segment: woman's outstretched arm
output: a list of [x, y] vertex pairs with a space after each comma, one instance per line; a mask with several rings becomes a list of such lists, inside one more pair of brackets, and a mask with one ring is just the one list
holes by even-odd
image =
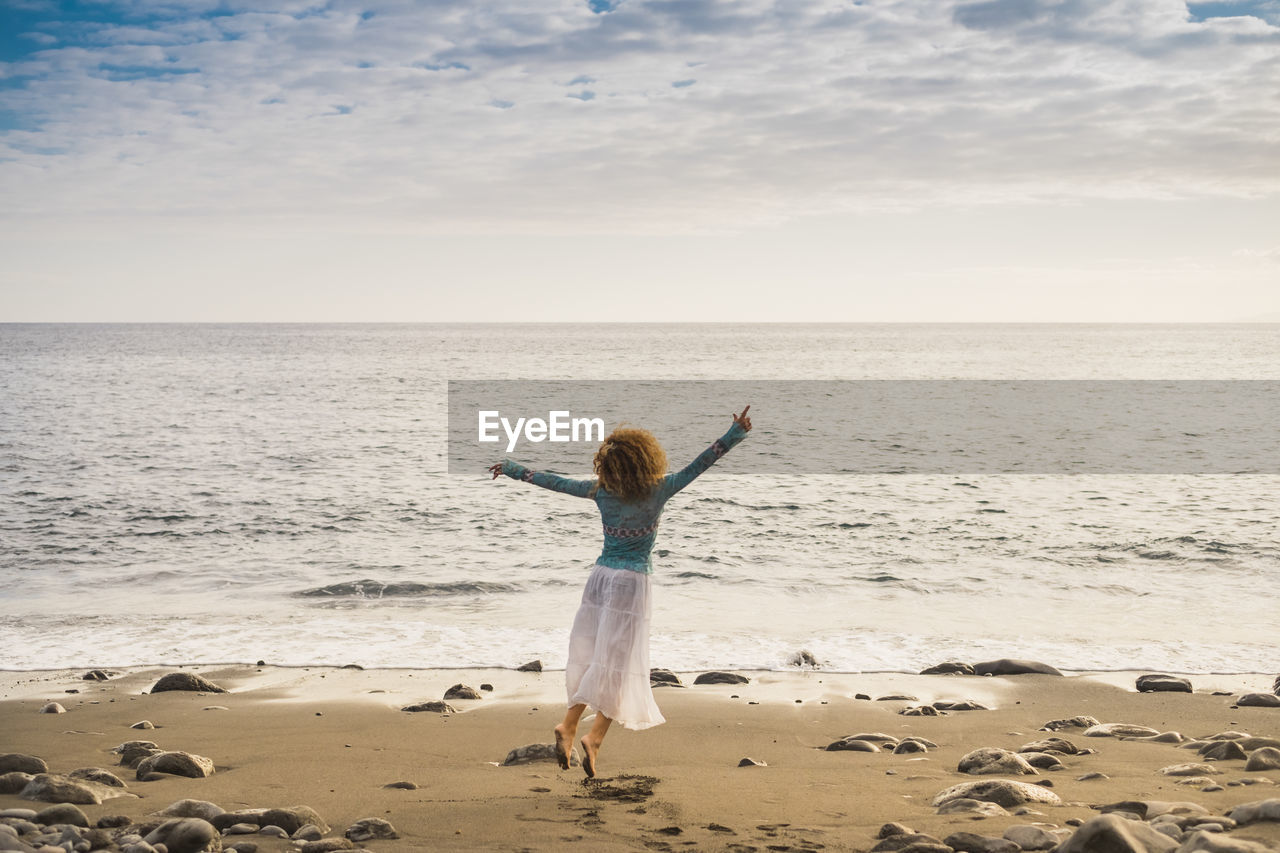
[[543, 488], [583, 498], [591, 497], [592, 490], [595, 485], [595, 480], [576, 480], [545, 472], [536, 472], [508, 459], [502, 462], [488, 467], [493, 479], [503, 474], [511, 478], [534, 484]]
[[662, 492], [665, 497], [670, 497], [681, 490], [709, 468], [721, 457], [740, 442], [751, 429], [751, 421], [747, 414], [750, 408], [748, 404], [740, 414], [733, 415], [733, 424], [726, 434], [718, 439], [683, 469], [676, 473], [667, 475], [662, 482]]

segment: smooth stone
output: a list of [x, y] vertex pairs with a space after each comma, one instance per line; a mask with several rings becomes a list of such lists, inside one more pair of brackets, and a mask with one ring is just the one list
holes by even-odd
[[173, 691], [185, 691], [209, 693], [228, 693], [229, 691], [194, 673], [182, 672], [174, 672], [163, 676], [151, 687], [150, 694]]
[[651, 669], [650, 674], [650, 683], [655, 686], [659, 684], [674, 686], [683, 686], [682, 682], [673, 672], [663, 669]]
[[1236, 705], [1242, 707], [1280, 707], [1280, 695], [1261, 693], [1250, 693], [1240, 696], [1235, 702]]
[[20, 808], [13, 808], [0, 810], [0, 820], [5, 819], [25, 820], [30, 821], [34, 819], [37, 813], [36, 810]]
[[919, 700], [917, 696], [906, 694], [890, 694], [878, 697], [874, 701], [886, 702], [887, 701], [905, 701], [914, 702]]
[[388, 789], [411, 790], [418, 790], [420, 786], [415, 782], [404, 780], [388, 783], [382, 787]]
[[955, 661], [950, 661], [940, 664], [931, 666], [921, 671], [920, 675], [945, 674], [975, 675], [974, 667], [967, 663]]
[[137, 779], [143, 780], [152, 773], [162, 773], [193, 778], [205, 778], [213, 774], [215, 770], [213, 762], [205, 757], [185, 752], [176, 751], [172, 752], [163, 752], [149, 757], [140, 762], [136, 770]]
[[99, 670], [92, 670], [82, 675], [82, 680], [103, 682], [109, 680], [110, 675], [107, 671]]
[[1108, 724], [1100, 724], [1090, 727], [1083, 732], [1083, 736], [1088, 737], [1149, 737], [1161, 734], [1157, 730], [1144, 726], [1122, 723], [1110, 723]]
[[197, 818], [176, 818], [164, 822], [145, 836], [144, 840], [153, 846], [163, 844], [169, 853], [198, 853], [210, 847], [214, 850], [220, 849], [220, 843], [213, 847], [212, 842], [220, 838], [218, 831], [207, 821]]
[[[536, 743], [526, 745], [512, 749], [502, 762], [502, 766], [512, 766], [540, 761], [557, 762], [558, 760], [554, 744]], [[578, 763], [578, 755], [576, 746], [570, 753], [570, 764], [575, 767]]]
[[934, 707], [927, 705], [909, 707], [898, 710], [898, 714], [904, 716], [941, 716], [945, 714]]
[[1169, 766], [1162, 768], [1158, 771], [1161, 775], [1176, 776], [1215, 775], [1223, 773], [1225, 771], [1207, 764], [1199, 763], [1184, 763]]
[[132, 823], [132, 819], [124, 815], [101, 816], [96, 823], [99, 828], [119, 828], [128, 826]]
[[971, 775], [1006, 775], [1010, 774], [1029, 775], [1036, 775], [1037, 771], [1021, 755], [1001, 748], [986, 747], [969, 752], [960, 759], [957, 768], [959, 772]]
[[38, 811], [33, 821], [36, 823], [47, 826], [59, 824], [67, 824], [79, 827], [89, 827], [88, 817], [77, 806], [70, 803], [60, 803]]
[[1057, 853], [1096, 853], [1103, 850], [1109, 853], [1173, 853], [1179, 844], [1171, 838], [1141, 822], [1128, 820], [1115, 814], [1104, 814], [1085, 821], [1070, 837], [1057, 848]]
[[443, 697], [444, 700], [476, 700], [482, 698], [482, 694], [476, 689], [466, 685], [459, 683], [448, 688]]
[[877, 835], [877, 839], [882, 839], [897, 835], [910, 834], [914, 834], [914, 831], [905, 825], [897, 822], [890, 822], [882, 825]]
[[1265, 800], [1242, 804], [1235, 807], [1228, 812], [1227, 816], [1241, 826], [1262, 821], [1280, 821], [1280, 799], [1273, 798]]
[[1103, 772], [1090, 772], [1077, 777], [1076, 776], [1076, 781], [1104, 781], [1112, 778]]
[[956, 711], [958, 712], [992, 710], [988, 707], [973, 700], [963, 700], [961, 701], [940, 701], [932, 703], [932, 707], [940, 711]]
[[1200, 750], [1200, 754], [1204, 759], [1217, 761], [1226, 760], [1243, 760], [1248, 757], [1245, 751], [1238, 741], [1230, 740], [1210, 742]]
[[1042, 786], [1011, 780], [995, 779], [961, 783], [945, 789], [933, 797], [932, 803], [936, 808], [948, 801], [962, 797], [995, 803], [1006, 808], [1032, 803], [1060, 804], [1061, 800], [1056, 793]]
[[39, 713], [46, 714], [61, 714], [66, 713], [66, 709], [60, 704], [56, 702], [50, 702], [40, 708]]
[[114, 774], [103, 769], [91, 767], [75, 769], [68, 774], [68, 778], [81, 779], [112, 787], [127, 788], [126, 783]]
[[256, 843], [248, 841], [240, 841], [223, 848], [234, 853], [257, 853], [258, 847]]
[[0, 794], [8, 795], [13, 794], [19, 794], [35, 777], [31, 774], [25, 773], [18, 771], [11, 771], [0, 776]]
[[768, 765], [764, 762], [750, 757], [743, 757], [738, 763], [737, 767], [746, 767], [750, 766], [757, 767], [763, 767]]
[[157, 727], [149, 720], [143, 720], [129, 726], [131, 729], [144, 730], [152, 730]]
[[1188, 679], [1178, 677], [1166, 674], [1148, 674], [1139, 676], [1136, 680], [1136, 688], [1139, 693], [1152, 692], [1182, 692], [1189, 693], [1193, 692], [1192, 685]]
[[914, 851], [924, 853], [932, 848], [942, 851], [951, 849], [938, 838], [922, 833], [909, 833], [889, 836], [881, 840], [871, 848], [871, 853], [890, 853], [903, 850], [909, 847]]
[[48, 767], [45, 761], [35, 756], [19, 753], [8, 753], [0, 756], [0, 775], [12, 772], [19, 772], [34, 775], [48, 772]]
[[84, 805], [94, 805], [102, 803], [104, 799], [120, 796], [130, 796], [119, 789], [91, 782], [53, 774], [37, 774], [18, 795], [25, 799], [54, 803], [68, 803]]
[[875, 743], [855, 738], [846, 738], [831, 743], [825, 747], [825, 751], [852, 751], [874, 753], [882, 751], [880, 746]]
[[1021, 850], [1030, 851], [1050, 850], [1063, 840], [1059, 836], [1040, 827], [1027, 824], [1012, 826], [1006, 829], [1003, 835], [1004, 838], [1016, 844]]
[[1254, 751], [1249, 755], [1244, 769], [1249, 772], [1263, 771], [1280, 769], [1280, 749], [1272, 747], [1263, 747]]
[[1042, 731], [1060, 731], [1073, 728], [1088, 729], [1102, 724], [1094, 717], [1082, 715], [1075, 717], [1053, 720], [1046, 723], [1039, 729]]
[[905, 754], [922, 753], [928, 751], [928, 747], [918, 741], [912, 740], [906, 740], [893, 747], [893, 754]]
[[703, 673], [697, 676], [694, 681], [694, 685], [723, 684], [730, 684], [730, 685], [750, 683], [750, 679], [737, 673], [732, 673], [717, 671]]
[[1066, 768], [1059, 757], [1059, 753], [1031, 752], [1018, 753], [1034, 768], [1046, 770], [1061, 770]]
[[1036, 661], [1013, 659], [1000, 659], [973, 664], [973, 668], [976, 675], [999, 675], [1040, 674], [1062, 676], [1062, 672], [1050, 665]]
[[157, 812], [158, 816], [176, 818], [199, 818], [212, 823], [213, 819], [226, 813], [223, 808], [211, 802], [192, 799], [183, 799], [174, 802], [161, 811]]
[[1190, 786], [1214, 784], [1214, 780], [1206, 776], [1194, 776], [1175, 779], [1173, 784]]
[[115, 747], [112, 751], [121, 755], [120, 764], [136, 767], [139, 762], [145, 758], [163, 752], [153, 741], [127, 741]]
[[524, 664], [516, 668], [518, 672], [534, 672], [538, 673], [542, 672], [543, 668], [542, 661], [539, 659]]
[[299, 805], [285, 808], [279, 808], [269, 809], [262, 813], [258, 822], [261, 827], [276, 826], [291, 835], [307, 824], [312, 824], [318, 827], [322, 833], [330, 832], [330, 827], [315, 810], [308, 806]]
[[1269, 853], [1271, 848], [1257, 842], [1223, 836], [1213, 832], [1200, 830], [1192, 833], [1184, 839], [1182, 843], [1177, 849], [1176, 853]]
[[943, 843], [958, 853], [1020, 853], [1021, 849], [1016, 843], [1002, 838], [989, 837], [963, 831], [953, 833], [943, 839]]
[[257, 834], [260, 828], [257, 824], [245, 823], [238, 823], [226, 828], [222, 830], [222, 835], [238, 835]]
[[1269, 747], [1280, 749], [1280, 739], [1268, 737], [1259, 737], [1247, 736], [1237, 741], [1246, 752], [1251, 752], [1260, 748]]
[[392, 824], [384, 819], [371, 817], [358, 820], [345, 831], [344, 836], [353, 842], [360, 843], [376, 839], [398, 839], [399, 835]]
[[403, 707], [401, 710], [405, 712], [413, 712], [456, 713], [456, 709], [442, 700], [432, 700]]
[[328, 839], [319, 839], [302, 844], [299, 849], [299, 853], [333, 853], [333, 851], [346, 850], [351, 850], [356, 847], [351, 841], [345, 838], [332, 838]]
[[1165, 816], [1204, 816], [1210, 814], [1206, 808], [1196, 803], [1183, 801], [1133, 800], [1108, 804], [1098, 807], [1102, 813], [1122, 812], [1134, 814], [1141, 820], [1151, 820]]
[[308, 824], [299, 828], [290, 838], [296, 841], [314, 841], [319, 840], [323, 837], [323, 833], [318, 826], [312, 824]]
[[490, 683], [481, 683], [479, 689], [483, 692], [493, 692], [495, 687]]
[[258, 830], [259, 834], [267, 837], [282, 838], [288, 838], [292, 836], [282, 827], [271, 824], [263, 826]]
[[979, 818], [1002, 816], [1006, 816], [1010, 814], [1005, 808], [995, 803], [964, 797], [959, 797], [948, 801], [937, 807], [936, 813], [940, 815], [957, 814], [969, 814]]

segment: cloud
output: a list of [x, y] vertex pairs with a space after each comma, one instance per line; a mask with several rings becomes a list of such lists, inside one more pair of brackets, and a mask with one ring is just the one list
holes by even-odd
[[23, 18], [48, 44], [33, 42], [0, 70], [0, 185], [9, 221], [158, 217], [170, 222], [327, 221], [420, 230], [602, 228], [649, 233], [772, 221], [818, 212], [1047, 199], [1259, 196], [1280, 192], [1273, 88], [1280, 29], [1265, 22], [1270, 2], [1255, 2], [1253, 15], [1191, 14], [1183, 3], [1164, 0], [892, 0], [858, 6], [832, 0], [790, 5], [764, 0], [629, 0], [625, 3], [367, 0], [171, 3], [155, 0], [105, 1], [81, 19]]

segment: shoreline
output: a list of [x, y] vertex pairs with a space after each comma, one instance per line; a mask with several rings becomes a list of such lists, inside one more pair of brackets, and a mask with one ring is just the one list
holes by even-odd
[[[180, 799], [207, 800], [228, 811], [307, 805], [324, 818], [335, 837], [364, 817], [389, 820], [401, 837], [363, 842], [369, 850], [676, 850], [815, 849], [871, 851], [883, 824], [897, 822], [941, 840], [963, 831], [997, 839], [1012, 827], [1031, 826], [1067, 837], [1110, 803], [1192, 803], [1214, 816], [1257, 800], [1280, 799], [1280, 769], [1246, 771], [1244, 760], [1207, 761], [1205, 779], [1191, 786], [1161, 769], [1203, 759], [1178, 744], [1082, 735], [1083, 729], [1043, 732], [1044, 723], [1082, 715], [1197, 739], [1231, 731], [1280, 739], [1280, 708], [1239, 707], [1193, 677], [1194, 693], [1146, 693], [1092, 675], [973, 676], [804, 672], [750, 674], [747, 685], [702, 685], [654, 690], [669, 723], [647, 732], [611, 731], [601, 753], [600, 779], [586, 784], [580, 768], [561, 772], [552, 761], [500, 766], [510, 749], [548, 741], [564, 704], [562, 675], [504, 670], [407, 670], [202, 666], [137, 668], [102, 682], [82, 680], [83, 670], [0, 674], [0, 752], [36, 755], [56, 774], [94, 766], [117, 774], [132, 795], [80, 806], [91, 825], [105, 815], [126, 815], [136, 826]], [[931, 801], [952, 785], [996, 778], [1048, 784], [1061, 803], [1034, 803], [985, 818], [969, 811], [941, 815]], [[1018, 749], [1053, 735], [1096, 753], [1059, 756], [1066, 769], [1019, 776], [961, 774], [959, 761], [978, 748]], [[207, 779], [169, 775], [143, 782], [109, 750], [130, 740], [150, 740], [163, 749], [206, 756], [216, 769]], [[919, 753], [828, 751], [826, 746], [856, 732], [922, 738], [937, 745]], [[493, 687], [476, 700], [448, 700], [457, 713], [405, 712], [406, 704], [438, 699], [458, 682]], [[167, 672], [197, 673], [231, 692], [145, 692]], [[1280, 819], [1229, 829], [1229, 838], [1265, 846], [1238, 850], [1280, 849]], [[973, 699], [990, 709], [906, 717], [904, 708]], [[225, 846], [249, 840], [263, 853], [298, 849], [291, 841], [258, 834], [224, 837]], [[42, 809], [48, 805], [3, 793], [0, 809]], [[63, 704], [65, 714], [37, 713], [49, 700]], [[129, 727], [145, 718], [157, 727], [144, 732]], [[744, 757], [766, 765], [738, 767]], [[415, 788], [386, 788], [401, 781]]]

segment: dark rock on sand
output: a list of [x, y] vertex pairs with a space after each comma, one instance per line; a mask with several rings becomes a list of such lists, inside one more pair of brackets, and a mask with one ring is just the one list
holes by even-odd
[[1062, 674], [1058, 669], [1042, 662], [1012, 659], [1000, 659], [996, 660], [978, 663], [973, 665], [974, 673], [978, 675], [1006, 675], [1029, 674], [1043, 674], [1061, 676]]
[[1026, 744], [1019, 749], [1019, 753], [1056, 753], [1070, 755], [1080, 754], [1081, 750], [1073, 743], [1067, 739], [1055, 737], [1049, 737]]
[[1082, 715], [1074, 717], [1049, 721], [1040, 728], [1041, 731], [1060, 731], [1075, 728], [1086, 729], [1100, 725], [1100, 723], [1096, 718], [1089, 716]]
[[945, 851], [951, 849], [938, 838], [924, 833], [909, 832], [887, 836], [871, 848], [871, 853], [893, 853], [909, 847], [922, 852], [932, 847], [940, 851]]
[[906, 694], [891, 694], [878, 697], [874, 700], [883, 702], [888, 701], [904, 701], [913, 702], [918, 701], [918, 697]]
[[92, 670], [82, 675], [82, 680], [103, 682], [109, 680], [111, 674], [103, 670]]
[[1256, 842], [1224, 836], [1216, 832], [1202, 831], [1196, 831], [1186, 837], [1181, 845], [1177, 849], [1177, 853], [1271, 853], [1272, 848]]
[[940, 711], [932, 706], [928, 705], [922, 705], [920, 706], [906, 707], [898, 711], [898, 715], [909, 716], [937, 716], [944, 715], [944, 712]]
[[1136, 688], [1139, 693], [1152, 692], [1182, 692], [1189, 693], [1193, 692], [1191, 683], [1187, 679], [1165, 674], [1146, 674], [1139, 676], [1136, 680]]
[[[525, 764], [540, 761], [556, 762], [558, 760], [554, 744], [536, 743], [515, 748], [510, 751], [502, 762], [502, 766], [511, 766]], [[575, 766], [578, 762], [578, 755], [576, 747], [570, 752], [570, 765]]]
[[1252, 752], [1248, 757], [1245, 770], [1251, 772], [1273, 770], [1280, 769], [1280, 749], [1272, 747], [1263, 747]]
[[50, 702], [40, 708], [39, 713], [46, 714], [61, 714], [66, 713], [66, 709], [60, 704], [56, 702]]
[[1280, 799], [1273, 798], [1239, 805], [1230, 810], [1227, 816], [1241, 826], [1263, 821], [1280, 822]]
[[12, 771], [7, 773], [0, 775], [0, 794], [19, 794], [32, 780], [35, 775], [17, 771]]
[[160, 816], [174, 818], [193, 817], [212, 822], [215, 818], [226, 813], [224, 809], [211, 802], [192, 799], [182, 799], [175, 802], [156, 814]]
[[1157, 730], [1144, 726], [1121, 723], [1111, 723], [1094, 725], [1083, 732], [1084, 737], [1151, 737], [1161, 734]]
[[136, 775], [139, 780], [144, 780], [152, 774], [161, 773], [182, 776], [190, 778], [206, 778], [215, 772], [213, 761], [205, 757], [185, 752], [175, 751], [173, 752], [163, 752], [143, 759], [136, 768]]
[[1040, 786], [1012, 780], [996, 779], [967, 782], [952, 786], [936, 794], [931, 803], [936, 807], [941, 806], [949, 801], [962, 798], [991, 802], [1006, 808], [1032, 803], [1060, 804], [1060, 798], [1052, 791]]
[[126, 783], [114, 774], [99, 768], [88, 767], [74, 770], [67, 774], [70, 778], [81, 779], [112, 787], [127, 788]]
[[58, 824], [67, 824], [86, 828], [90, 825], [87, 816], [75, 805], [68, 803], [62, 803], [48, 807], [38, 812], [32, 822], [46, 826], [50, 826]]
[[699, 674], [694, 681], [694, 685], [723, 684], [745, 684], [750, 682], [750, 679], [740, 674], [716, 671]]
[[928, 752], [928, 748], [925, 744], [914, 740], [906, 740], [896, 745], [893, 749], [893, 754], [907, 754]]
[[1265, 693], [1251, 693], [1240, 696], [1235, 702], [1235, 704], [1242, 707], [1280, 707], [1280, 695], [1269, 694]]
[[937, 814], [941, 815], [952, 814], [968, 814], [979, 817], [1007, 816], [1011, 813], [998, 804], [965, 797], [959, 797], [954, 799], [948, 800], [937, 807]]
[[903, 824], [896, 822], [891, 822], [882, 825], [877, 835], [877, 839], [882, 839], [897, 835], [910, 834], [915, 834], [913, 830]]
[[444, 700], [474, 700], [483, 698], [481, 694], [477, 689], [460, 683], [452, 686], [446, 691], [443, 697]]
[[331, 853], [335, 851], [355, 849], [355, 845], [349, 840], [345, 838], [330, 838], [310, 841], [303, 843], [299, 849], [299, 853]]
[[1220, 760], [1243, 760], [1247, 758], [1246, 752], [1239, 742], [1232, 740], [1210, 742], [1198, 751], [1207, 760], [1222, 761]]
[[48, 766], [42, 759], [30, 755], [18, 753], [9, 753], [0, 756], [0, 774], [6, 774], [12, 772], [20, 772], [33, 775], [48, 772]]
[[313, 824], [320, 829], [322, 833], [326, 833], [331, 829], [315, 810], [306, 805], [299, 805], [290, 807], [269, 809], [262, 813], [258, 824], [263, 827], [276, 826], [291, 835], [307, 824]]
[[117, 746], [113, 751], [121, 755], [120, 765], [136, 768], [144, 759], [165, 752], [153, 742], [147, 741], [128, 741]]
[[854, 737], [840, 739], [833, 742], [824, 748], [827, 751], [852, 751], [873, 753], [882, 751], [876, 743]]
[[762, 767], [767, 766], [766, 762], [749, 757], [743, 757], [738, 763], [737, 767]]
[[1096, 853], [1101, 850], [1110, 853], [1172, 853], [1178, 848], [1178, 842], [1144, 823], [1125, 819], [1115, 814], [1105, 814], [1089, 819], [1078, 828], [1072, 837], [1058, 847], [1058, 853]]
[[493, 692], [495, 687], [490, 683], [480, 683], [480, 690], [483, 692]]
[[1280, 749], [1280, 739], [1265, 737], [1248, 736], [1241, 738], [1237, 741], [1246, 752], [1250, 752], [1254, 750], [1266, 747], [1270, 747]]
[[932, 703], [932, 707], [940, 711], [970, 711], [991, 710], [988, 707], [973, 700], [963, 700], [961, 701], [939, 701]]
[[101, 816], [96, 823], [99, 828], [118, 828], [128, 826], [132, 824], [132, 819], [124, 815]]
[[1164, 767], [1158, 771], [1161, 775], [1174, 776], [1191, 776], [1220, 774], [1225, 771], [1208, 764], [1198, 763], [1183, 763]]
[[1040, 827], [1028, 824], [1010, 826], [1004, 833], [1003, 837], [1017, 845], [1021, 850], [1030, 851], [1049, 850], [1056, 846], [1062, 840], [1058, 836]]
[[432, 700], [403, 707], [401, 710], [406, 712], [456, 713], [456, 709], [444, 701]]
[[53, 774], [37, 774], [19, 794], [21, 798], [51, 803], [100, 804], [105, 799], [118, 796], [127, 796], [117, 789], [90, 782]]
[[1006, 775], [1010, 774], [1029, 775], [1036, 775], [1037, 771], [1020, 755], [1001, 748], [987, 747], [971, 751], [961, 758], [957, 768], [959, 772], [971, 775]]
[[951, 661], [929, 667], [920, 672], [921, 675], [942, 674], [952, 674], [975, 675], [974, 667], [968, 663]]
[[399, 835], [391, 823], [383, 819], [371, 817], [359, 820], [347, 829], [344, 836], [354, 842], [359, 843], [375, 839], [398, 839]]
[[1034, 768], [1053, 771], [1065, 769], [1065, 766], [1056, 753], [1034, 752], [1028, 752], [1024, 753], [1018, 753]]
[[542, 672], [543, 668], [542, 661], [539, 659], [524, 664], [516, 668], [518, 672]]
[[151, 694], [173, 691], [187, 691], [209, 693], [227, 693], [227, 690], [194, 673], [180, 672], [174, 672], [162, 676], [150, 690]]
[[169, 853], [195, 853], [206, 850], [220, 850], [221, 846], [219, 832], [208, 822], [198, 818], [177, 818], [166, 821], [146, 835], [144, 840], [151, 845], [164, 844]]
[[143, 720], [129, 726], [131, 729], [144, 730], [152, 730], [157, 727], [149, 720]]
[[866, 732], [847, 736], [841, 739], [847, 740], [851, 740], [855, 739], [880, 744], [891, 745], [895, 745], [900, 741], [897, 737], [881, 732]]
[[651, 686], [673, 686], [682, 687], [683, 685], [679, 678], [673, 672], [663, 669], [651, 669], [650, 674], [650, 682]]
[[1006, 839], [983, 836], [967, 832], [955, 832], [945, 838], [942, 842], [958, 853], [1021, 853], [1021, 848], [1015, 843]]
[[412, 790], [418, 790], [420, 786], [415, 782], [404, 780], [388, 783], [382, 787], [389, 789]]

